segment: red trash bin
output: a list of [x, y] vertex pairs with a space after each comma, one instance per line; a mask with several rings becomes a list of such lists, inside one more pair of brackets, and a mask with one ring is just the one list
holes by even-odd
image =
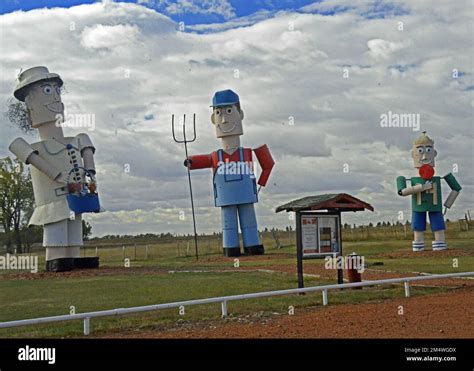
[[[359, 265], [360, 260], [358, 259], [361, 257], [354, 252], [346, 257], [346, 264], [348, 265], [346, 268], [349, 283], [361, 282], [361, 274], [358, 270], [361, 268]], [[362, 287], [355, 287], [351, 289], [362, 289]]]

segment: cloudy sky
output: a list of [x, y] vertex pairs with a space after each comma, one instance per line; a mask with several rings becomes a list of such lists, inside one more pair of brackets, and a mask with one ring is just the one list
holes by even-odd
[[[275, 207], [292, 199], [315, 194], [345, 192], [371, 203], [376, 211], [344, 215], [344, 222], [363, 223], [397, 219], [400, 210], [409, 218], [409, 200], [396, 195], [395, 178], [399, 175], [416, 176], [409, 153], [412, 141], [425, 129], [433, 139], [438, 152], [436, 173], [443, 176], [454, 168], [463, 190], [454, 207], [447, 213], [450, 219], [461, 217], [474, 206], [473, 145], [473, 53], [472, 34], [473, 7], [471, 1], [381, 1], [343, 0], [312, 1], [144, 0], [129, 2], [62, 0], [36, 1], [3, 0], [0, 21], [0, 103], [4, 112], [12, 93], [19, 70], [42, 64], [63, 77], [66, 89], [63, 99], [68, 114], [86, 114], [95, 116], [95, 129], [64, 129], [69, 136], [86, 131], [95, 143], [101, 201], [106, 212], [87, 216], [95, 235], [153, 232], [191, 232], [190, 205], [183, 147], [175, 143], [171, 136], [171, 116], [196, 113], [197, 140], [188, 147], [192, 154], [209, 153], [219, 147], [210, 119], [210, 102], [214, 91], [231, 88], [239, 94], [245, 115], [242, 145], [254, 148], [263, 143], [267, 143], [277, 161], [268, 186], [262, 190], [257, 210], [261, 228], [294, 224], [287, 214], [274, 214]], [[213, 206], [211, 170], [200, 170], [192, 173], [199, 232], [216, 231], [220, 223], [220, 210]], [[398, 128], [381, 126], [381, 115], [389, 113], [420, 115], [420, 131], [415, 127]], [[23, 134], [2, 116], [0, 124], [0, 156], [8, 156], [8, 145], [14, 138]], [[25, 136], [31, 142], [38, 140], [35, 134]]]

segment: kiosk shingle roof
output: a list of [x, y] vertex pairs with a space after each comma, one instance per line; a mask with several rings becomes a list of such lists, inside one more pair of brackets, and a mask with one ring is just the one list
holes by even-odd
[[276, 212], [286, 211], [290, 211], [321, 210], [325, 209], [335, 211], [362, 211], [366, 209], [374, 212], [374, 208], [369, 204], [353, 196], [343, 193], [338, 194], [326, 194], [310, 196], [291, 201], [276, 208]]

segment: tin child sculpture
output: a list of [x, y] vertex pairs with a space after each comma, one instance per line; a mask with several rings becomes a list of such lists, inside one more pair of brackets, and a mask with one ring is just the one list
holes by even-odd
[[[419, 177], [414, 177], [407, 179], [401, 175], [396, 179], [398, 195], [407, 196], [411, 195], [412, 199], [412, 228], [414, 232], [414, 239], [412, 243], [412, 247], [415, 252], [423, 251], [425, 246], [424, 241], [424, 233], [426, 229], [426, 214], [428, 213], [432, 232], [434, 232], [434, 239], [432, 242], [432, 250], [437, 251], [448, 249], [445, 240], [445, 224], [442, 209], [441, 179], [445, 180], [451, 189], [450, 193], [444, 204], [446, 213], [447, 209], [451, 207], [462, 189], [453, 174], [450, 173], [443, 177], [434, 176], [435, 158], [437, 154], [434, 148], [434, 141], [424, 133], [414, 141], [411, 154], [414, 162], [414, 167], [419, 169]], [[407, 180], [410, 180], [410, 186], [407, 187]]]
[[243, 133], [242, 122], [244, 115], [238, 95], [231, 90], [224, 90], [215, 93], [212, 104], [213, 110], [211, 120], [215, 127], [217, 138], [221, 138], [223, 148], [209, 154], [188, 156], [183, 164], [191, 170], [207, 168], [213, 168], [213, 181], [215, 206], [221, 207], [221, 214], [223, 238], [223, 252], [225, 256], [239, 256], [241, 252], [239, 239], [238, 220], [242, 234], [244, 250], [245, 254], [258, 255], [264, 253], [264, 247], [260, 241], [254, 205], [258, 200], [257, 184], [261, 187], [266, 185], [274, 164], [273, 159], [267, 146], [263, 145], [253, 150], [262, 168], [262, 173], [257, 183], [253, 171], [252, 149], [240, 147], [240, 137]]
[[46, 248], [46, 270], [58, 272], [71, 270], [75, 268], [97, 268], [100, 260], [96, 257], [80, 258], [80, 248], [83, 244], [82, 225], [82, 212], [99, 212], [100, 208], [95, 180], [94, 146], [87, 134], [79, 134], [74, 137], [65, 137], [62, 128], [64, 117], [64, 107], [60, 95], [63, 82], [58, 74], [50, 73], [46, 67], [39, 66], [23, 71], [19, 76], [14, 95], [18, 100], [25, 102], [31, 127], [38, 129], [40, 141], [30, 144], [22, 138], [15, 139], [9, 146], [10, 151], [23, 163], [31, 165], [31, 173], [36, 207], [29, 222], [30, 225], [42, 225], [44, 229], [43, 244]]

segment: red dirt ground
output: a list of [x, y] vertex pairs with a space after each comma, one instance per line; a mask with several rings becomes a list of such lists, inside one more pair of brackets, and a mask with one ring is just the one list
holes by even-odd
[[133, 275], [134, 273], [139, 274], [168, 274], [168, 269], [149, 267], [132, 267], [128, 268], [122, 267], [101, 267], [98, 269], [90, 269], [76, 270], [65, 272], [45, 272], [31, 273], [27, 272], [4, 275], [0, 275], [0, 279], [13, 280], [25, 280], [60, 279], [90, 277], [97, 277], [117, 275]]
[[404, 251], [400, 251], [385, 253], [381, 253], [373, 256], [373, 258], [387, 258], [400, 259], [407, 258], [411, 259], [416, 258], [438, 257], [447, 258], [457, 258], [463, 256], [472, 256], [472, 253], [470, 249], [460, 248], [454, 249], [449, 249], [442, 251], [426, 250], [422, 252], [415, 252], [408, 250]]
[[[384, 279], [408, 277], [420, 276], [419, 274], [403, 272], [390, 272], [372, 269], [366, 269], [362, 275], [362, 280], [366, 281], [373, 280], [380, 280]], [[474, 280], [470, 279], [463, 279], [453, 278], [455, 279], [432, 280], [421, 282], [416, 282], [410, 283], [410, 285], [433, 286], [460, 287], [461, 286], [474, 286]], [[328, 270], [322, 265], [313, 265], [305, 264], [304, 269], [305, 274], [317, 275], [324, 279], [334, 279], [336, 284], [337, 274], [335, 270]], [[296, 274], [296, 268], [294, 264], [292, 265], [276, 265], [270, 268], [274, 271], [277, 271]], [[264, 269], [269, 267], [251, 267], [255, 269]], [[344, 279], [348, 276], [344, 271]], [[244, 265], [241, 269], [247, 269]]]
[[[108, 335], [105, 337], [148, 338], [474, 338], [474, 288], [470, 286], [453, 292], [420, 297], [393, 299], [375, 303], [347, 304], [299, 310], [293, 315], [281, 315], [264, 318], [256, 316], [249, 318], [230, 317], [226, 319], [199, 323], [183, 323], [177, 327], [165, 329], [161, 328], [150, 331], [127, 331]], [[403, 306], [404, 315], [398, 314], [399, 306]]]
[[[27, 272], [4, 275], [0, 275], [0, 279], [31, 280], [46, 279], [60, 279], [120, 275], [136, 274], [157, 275], [169, 274], [169, 269], [150, 267], [101, 267], [100, 269], [82, 270], [76, 270], [68, 272], [55, 273], [53, 272], [45, 272], [31, 273]], [[194, 270], [196, 272], [213, 270], [217, 272], [233, 271], [234, 272], [239, 270], [244, 271], [261, 270], [287, 273], [296, 275], [296, 264], [265, 266], [247, 266], [245, 262], [257, 262], [263, 260], [275, 259], [274, 256], [266, 255], [258, 257], [250, 256], [244, 256], [240, 257], [240, 268], [220, 268], [216, 269], [211, 267]], [[363, 281], [417, 276], [420, 274], [403, 272], [391, 272], [383, 271], [383, 265], [379, 269], [367, 269], [362, 275]], [[462, 279], [447, 279], [433, 281], [415, 282], [411, 285], [432, 286], [458, 287], [467, 286], [474, 286], [474, 280]], [[330, 279], [336, 282], [337, 271], [325, 269], [324, 264], [308, 264], [304, 263], [304, 270], [305, 274], [316, 275], [324, 279]], [[207, 261], [223, 261], [230, 262], [229, 258], [218, 256], [205, 259]], [[449, 253], [449, 249], [445, 252], [439, 252], [442, 254]], [[185, 268], [184, 271], [194, 271], [191, 269], [189, 270]], [[346, 272], [343, 277], [347, 277]]]

